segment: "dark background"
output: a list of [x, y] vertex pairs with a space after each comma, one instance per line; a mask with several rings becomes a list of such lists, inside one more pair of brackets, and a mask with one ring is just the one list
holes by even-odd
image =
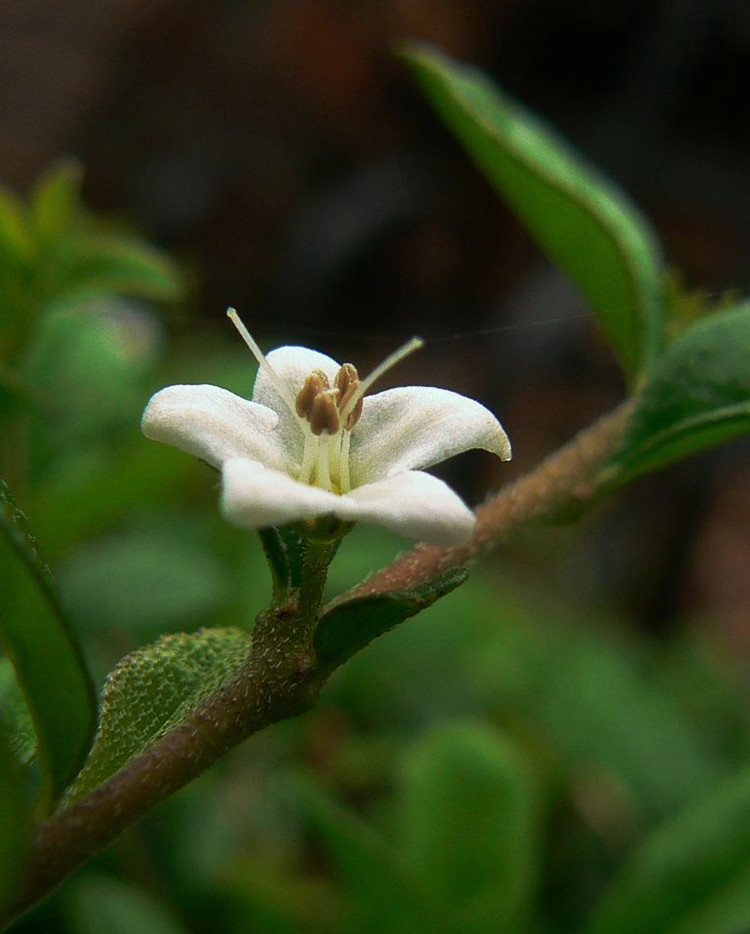
[[[414, 370], [417, 376], [477, 396], [497, 411], [515, 443], [514, 472], [528, 467], [621, 397], [618, 372], [576, 293], [544, 262], [529, 239], [437, 121], [393, 51], [402, 38], [421, 38], [480, 66], [546, 119], [625, 189], [653, 221], [671, 266], [680, 270], [685, 283], [717, 296], [729, 288], [747, 292], [750, 244], [748, 79], [750, 75], [750, 7], [742, 0], [572, 0], [473, 0], [268, 0], [202, 3], [185, 0], [5, 0], [0, 7], [0, 179], [21, 191], [56, 158], [71, 153], [84, 162], [86, 202], [123, 220], [175, 254], [193, 283], [187, 309], [174, 328], [223, 326], [223, 307], [234, 303], [263, 344], [302, 341], [366, 367], [414, 332], [428, 338]], [[601, 522], [590, 525], [579, 550], [561, 555], [518, 554], [519, 568], [551, 567], [569, 590], [603, 593], [649, 630], [661, 630], [685, 612], [716, 621], [743, 649], [750, 646], [750, 450], [743, 442], [641, 482]], [[483, 476], [486, 460], [469, 458], [456, 468], [467, 497], [477, 499], [500, 475]]]

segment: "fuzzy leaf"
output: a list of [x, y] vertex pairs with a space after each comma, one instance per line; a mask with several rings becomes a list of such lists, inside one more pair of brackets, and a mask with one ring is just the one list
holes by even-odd
[[47, 800], [55, 799], [78, 771], [89, 749], [95, 725], [96, 703], [89, 675], [76, 640], [59, 603], [57, 592], [48, 569], [39, 556], [33, 537], [7, 486], [0, 480], [0, 579], [3, 605], [0, 609], [0, 632], [6, 653], [12, 661], [33, 721], [38, 740], [38, 754], [43, 772]]
[[631, 378], [648, 368], [659, 354], [662, 345], [664, 305], [660, 251], [649, 226], [623, 193], [599, 174], [539, 120], [493, 85], [479, 70], [455, 62], [428, 47], [414, 45], [406, 48], [406, 59], [435, 108], [491, 182], [536, 239], [543, 251], [576, 283], [591, 304], [598, 323], [615, 350], [625, 371]]
[[205, 629], [195, 633], [166, 635], [148, 647], [137, 650], [124, 658], [108, 677], [103, 690], [100, 723], [90, 757], [66, 797], [69, 802], [79, 800], [138, 757], [155, 741], [179, 727], [205, 700], [238, 675], [248, 658], [250, 638], [242, 629]]
[[453, 569], [435, 580], [409, 591], [399, 591], [349, 600], [336, 604], [321, 617], [314, 635], [314, 647], [321, 661], [336, 667], [381, 635], [430, 606], [441, 597], [449, 593], [465, 581], [468, 575], [465, 569]]
[[457, 722], [431, 732], [408, 756], [400, 785], [400, 803], [396, 824], [401, 834], [396, 847], [409, 869], [426, 885], [444, 918], [452, 918], [449, 929], [474, 934], [495, 930], [511, 932], [525, 929], [524, 922], [538, 868], [536, 799], [533, 776], [518, 748], [501, 734], [480, 723]]
[[614, 883], [587, 929], [585, 934], [735, 934], [750, 928], [750, 771], [745, 771], [701, 803], [690, 807], [680, 816], [657, 829], [634, 856]]
[[657, 469], [668, 463], [750, 432], [750, 302], [732, 310], [706, 318], [675, 339], [652, 373], [650, 380], [640, 396], [620, 449], [605, 468], [600, 478], [601, 485], [619, 485], [636, 475]]

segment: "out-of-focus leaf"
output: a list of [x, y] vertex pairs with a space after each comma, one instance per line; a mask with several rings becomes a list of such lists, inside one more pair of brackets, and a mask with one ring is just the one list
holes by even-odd
[[156, 643], [127, 655], [108, 677], [103, 693], [100, 723], [91, 753], [83, 769], [68, 793], [67, 801], [77, 801], [123, 768], [158, 739], [180, 726], [202, 702], [238, 674], [247, 660], [250, 649], [250, 637], [240, 629], [205, 629], [193, 634], [175, 634], [162, 637]]
[[434, 580], [410, 591], [401, 591], [349, 600], [336, 604], [321, 617], [314, 635], [314, 647], [320, 659], [326, 663], [337, 666], [378, 637], [431, 605], [441, 597], [449, 593], [465, 581], [468, 575], [465, 569], [453, 569]]
[[187, 934], [187, 930], [166, 907], [142, 889], [116, 879], [102, 876], [88, 876], [77, 882], [68, 905], [68, 913], [76, 934], [147, 934]]
[[89, 749], [95, 725], [96, 707], [94, 693], [82, 655], [59, 603], [55, 586], [48, 569], [41, 559], [25, 520], [6, 485], [0, 480], [0, 575], [3, 604], [0, 610], [0, 630], [7, 655], [11, 658], [32, 717], [38, 740], [38, 756], [43, 770], [47, 799], [55, 799], [78, 771]]
[[668, 463], [713, 446], [750, 431], [750, 369], [748, 365], [750, 350], [750, 302], [730, 311], [715, 315], [702, 321], [675, 339], [651, 374], [651, 378], [640, 396], [619, 450], [604, 469], [600, 478], [602, 485], [623, 483], [636, 475], [657, 469]]
[[360, 934], [379, 934], [386, 931], [395, 934], [415, 934], [422, 930], [436, 930], [436, 918], [432, 914], [419, 880], [404, 868], [399, 853], [382, 837], [353, 814], [308, 785], [300, 785], [300, 791], [306, 812], [331, 850], [337, 865], [345, 880], [350, 893], [352, 915], [350, 929]]
[[26, 786], [26, 776], [16, 759], [13, 747], [13, 740], [6, 731], [2, 716], [0, 716], [0, 911], [2, 911], [13, 895], [23, 867], [31, 823], [30, 816], [30, 803], [31, 797]]
[[662, 270], [658, 246], [648, 224], [620, 190], [586, 164], [570, 147], [537, 119], [493, 85], [479, 70], [455, 62], [423, 45], [409, 45], [404, 55], [436, 109], [501, 195], [505, 198], [550, 258], [577, 284], [592, 305], [597, 321], [614, 348], [626, 373], [632, 378], [647, 369], [660, 353], [663, 337], [663, 310]]
[[35, 236], [42, 245], [50, 244], [63, 235], [75, 220], [79, 205], [82, 171], [82, 167], [78, 161], [73, 159], [66, 159], [56, 165], [38, 179], [31, 196], [31, 221]]
[[6, 735], [10, 750], [19, 764], [28, 764], [34, 756], [36, 749], [36, 737], [31, 717], [11, 661], [5, 657], [0, 657], [0, 732]]
[[[672, 698], [647, 682], [645, 666], [632, 646], [607, 641], [593, 633], [569, 631], [556, 640], [548, 631], [523, 660], [531, 670], [519, 700], [567, 767], [579, 775], [607, 776], [619, 785], [626, 800], [631, 799], [637, 812], [641, 809], [651, 817], [672, 813], [711, 786], [720, 773]], [[488, 668], [493, 659], [490, 651], [483, 661]]]
[[95, 631], [155, 634], [204, 621], [228, 595], [230, 584], [227, 574], [214, 554], [178, 532], [156, 529], [134, 529], [103, 540], [97, 540], [79, 550], [58, 572], [59, 584], [67, 605], [74, 612], [79, 624]]
[[165, 446], [152, 444], [139, 438], [136, 443], [102, 449], [79, 452], [78, 457], [68, 458], [58, 474], [48, 477], [37, 493], [33, 505], [34, 523], [51, 556], [64, 552], [85, 537], [92, 537], [117, 521], [149, 509], [165, 509], [189, 500], [198, 480], [203, 480], [208, 469], [189, 458], [178, 457], [176, 452]]
[[23, 207], [17, 197], [11, 191], [0, 185], [0, 267], [9, 261], [15, 264], [20, 260], [25, 260], [30, 256], [33, 250], [33, 245]]
[[126, 295], [166, 301], [176, 301], [184, 294], [183, 280], [174, 264], [162, 253], [143, 242], [121, 236], [91, 233], [78, 236], [68, 242], [58, 258], [59, 269], [54, 290], [56, 295], [64, 295], [69, 298], [73, 294], [83, 296], [95, 294]]
[[588, 934], [735, 934], [750, 928], [750, 771], [745, 771], [700, 803], [656, 830], [635, 855], [613, 884], [586, 930]]
[[467, 721], [441, 726], [409, 752], [401, 780], [397, 848], [409, 869], [429, 889], [442, 918], [452, 918], [447, 929], [475, 934], [491, 931], [514, 932], [525, 928], [530, 899], [538, 871], [537, 806], [534, 776], [519, 750], [506, 737], [480, 723]]
[[[386, 729], [394, 722], [422, 724], [483, 712], [489, 714], [501, 710], [525, 731], [531, 731], [541, 749], [570, 778], [608, 776], [631, 806], [635, 820], [672, 815], [688, 801], [705, 792], [724, 772], [725, 760], [717, 755], [712, 738], [695, 729], [669, 692], [655, 685], [648, 654], [633, 640], [626, 639], [597, 614], [589, 616], [567, 610], [564, 605], [518, 589], [518, 583], [494, 570], [491, 581], [477, 572], [470, 583], [446, 600], [349, 660], [330, 683], [327, 694], [364, 721]], [[363, 550], [369, 538], [361, 537]]]

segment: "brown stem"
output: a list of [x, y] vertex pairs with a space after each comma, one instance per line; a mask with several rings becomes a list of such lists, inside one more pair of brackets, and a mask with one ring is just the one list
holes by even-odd
[[408, 590], [433, 579], [450, 569], [464, 566], [509, 537], [519, 528], [572, 511], [580, 511], [591, 502], [597, 492], [594, 483], [597, 474], [620, 440], [632, 409], [632, 403], [626, 403], [579, 434], [566, 446], [549, 457], [532, 472], [522, 477], [476, 509], [477, 524], [473, 537], [464, 545], [457, 547], [418, 546], [334, 602], [400, 590]]
[[[0, 928], [39, 901], [81, 865], [168, 796], [174, 793], [243, 739], [277, 721], [302, 713], [313, 705], [325, 679], [309, 650], [309, 634], [294, 626], [300, 614], [293, 603], [260, 615], [253, 638], [253, 651], [244, 674], [202, 705], [183, 725], [149, 747], [143, 755], [80, 802], [55, 815], [41, 825], [33, 842], [24, 889], [0, 922]], [[477, 509], [477, 532], [468, 544], [458, 548], [417, 547], [351, 592], [345, 598], [412, 588], [454, 567], [464, 565], [522, 526], [590, 501], [596, 492], [593, 480], [621, 437], [630, 411], [627, 404], [577, 436], [570, 444]]]

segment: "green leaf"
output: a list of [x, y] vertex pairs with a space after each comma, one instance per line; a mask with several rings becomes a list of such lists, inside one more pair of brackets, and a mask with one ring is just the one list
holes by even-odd
[[26, 775], [18, 763], [12, 747], [13, 739], [8, 735], [1, 716], [0, 719], [0, 913], [15, 893], [21, 870], [24, 864], [31, 824], [30, 811], [31, 796], [28, 792]]
[[658, 246], [648, 225], [624, 194], [590, 167], [544, 124], [493, 85], [480, 71], [456, 62], [422, 45], [409, 45], [404, 55], [434, 106], [502, 197], [508, 202], [548, 256], [574, 281], [592, 305], [597, 321], [614, 348], [627, 375], [632, 378], [649, 367], [660, 353], [663, 336], [663, 312], [662, 271]]
[[587, 934], [735, 934], [750, 928], [750, 771], [745, 771], [705, 800], [656, 830], [635, 855], [613, 884], [586, 930]]
[[77, 160], [65, 159], [41, 176], [35, 186], [31, 196], [31, 221], [36, 237], [43, 246], [49, 244], [60, 238], [69, 228], [75, 222], [80, 203], [80, 192], [82, 177], [82, 167]]
[[229, 577], [213, 551], [183, 534], [181, 529], [130, 529], [81, 546], [59, 570], [58, 581], [67, 606], [74, 612], [82, 631], [93, 633], [111, 632], [141, 634], [140, 643], [165, 632], [197, 625], [211, 616], [228, 597], [231, 589]]
[[466, 580], [468, 574], [465, 569], [452, 569], [434, 580], [410, 591], [399, 591], [349, 600], [336, 604], [321, 617], [314, 635], [314, 648], [321, 661], [336, 667], [381, 635], [430, 606], [441, 597], [449, 593]]
[[12, 661], [33, 720], [38, 740], [38, 755], [43, 771], [47, 801], [54, 800], [78, 771], [90, 747], [96, 719], [96, 703], [88, 672], [76, 640], [60, 605], [56, 589], [48, 569], [39, 556], [35, 541], [6, 484], [0, 481], [0, 579], [4, 602], [0, 612], [0, 632], [6, 653]]
[[23, 206], [15, 194], [5, 187], [0, 186], [0, 270], [10, 261], [14, 266], [20, 260], [27, 260], [33, 252], [33, 244]]
[[439, 727], [418, 744], [407, 757], [400, 784], [397, 849], [409, 869], [430, 889], [443, 917], [454, 919], [448, 929], [475, 934], [496, 930], [510, 932], [522, 929], [537, 874], [537, 806], [534, 777], [522, 754], [508, 738], [480, 723], [466, 721]]
[[11, 661], [5, 657], [0, 657], [0, 731], [6, 735], [11, 753], [19, 764], [25, 765], [31, 761], [36, 751], [36, 736], [31, 717]]
[[90, 756], [67, 796], [67, 802], [79, 800], [131, 762], [157, 740], [180, 726], [204, 701], [239, 674], [247, 660], [250, 649], [250, 637], [240, 629], [205, 629], [192, 634], [183, 633], [165, 636], [152, 645], [127, 655], [108, 677], [103, 693], [100, 723]]
[[705, 319], [675, 339], [652, 373], [650, 380], [636, 401], [636, 406], [620, 448], [600, 476], [601, 485], [618, 485], [639, 474], [654, 470], [683, 457], [714, 446], [750, 431], [750, 302], [734, 309]]
[[176, 267], [160, 252], [135, 239], [106, 233], [78, 235], [63, 246], [57, 260], [58, 266], [53, 286], [54, 293], [59, 296], [88, 296], [96, 294], [127, 295], [166, 301], [176, 301], [184, 294], [184, 283]]
[[80, 934], [132, 934], [136, 931], [140, 934], [187, 934], [187, 930], [176, 920], [170, 911], [153, 896], [130, 884], [115, 879], [102, 876], [90, 876], [76, 883], [67, 909], [72, 922], [71, 929]]
[[431, 918], [428, 905], [418, 881], [405, 868], [396, 849], [377, 832], [357, 817], [308, 784], [300, 784], [299, 790], [306, 812], [332, 852], [336, 865], [344, 879], [352, 900], [352, 916], [347, 929], [363, 934], [414, 934], [422, 930], [436, 930], [436, 918]]

